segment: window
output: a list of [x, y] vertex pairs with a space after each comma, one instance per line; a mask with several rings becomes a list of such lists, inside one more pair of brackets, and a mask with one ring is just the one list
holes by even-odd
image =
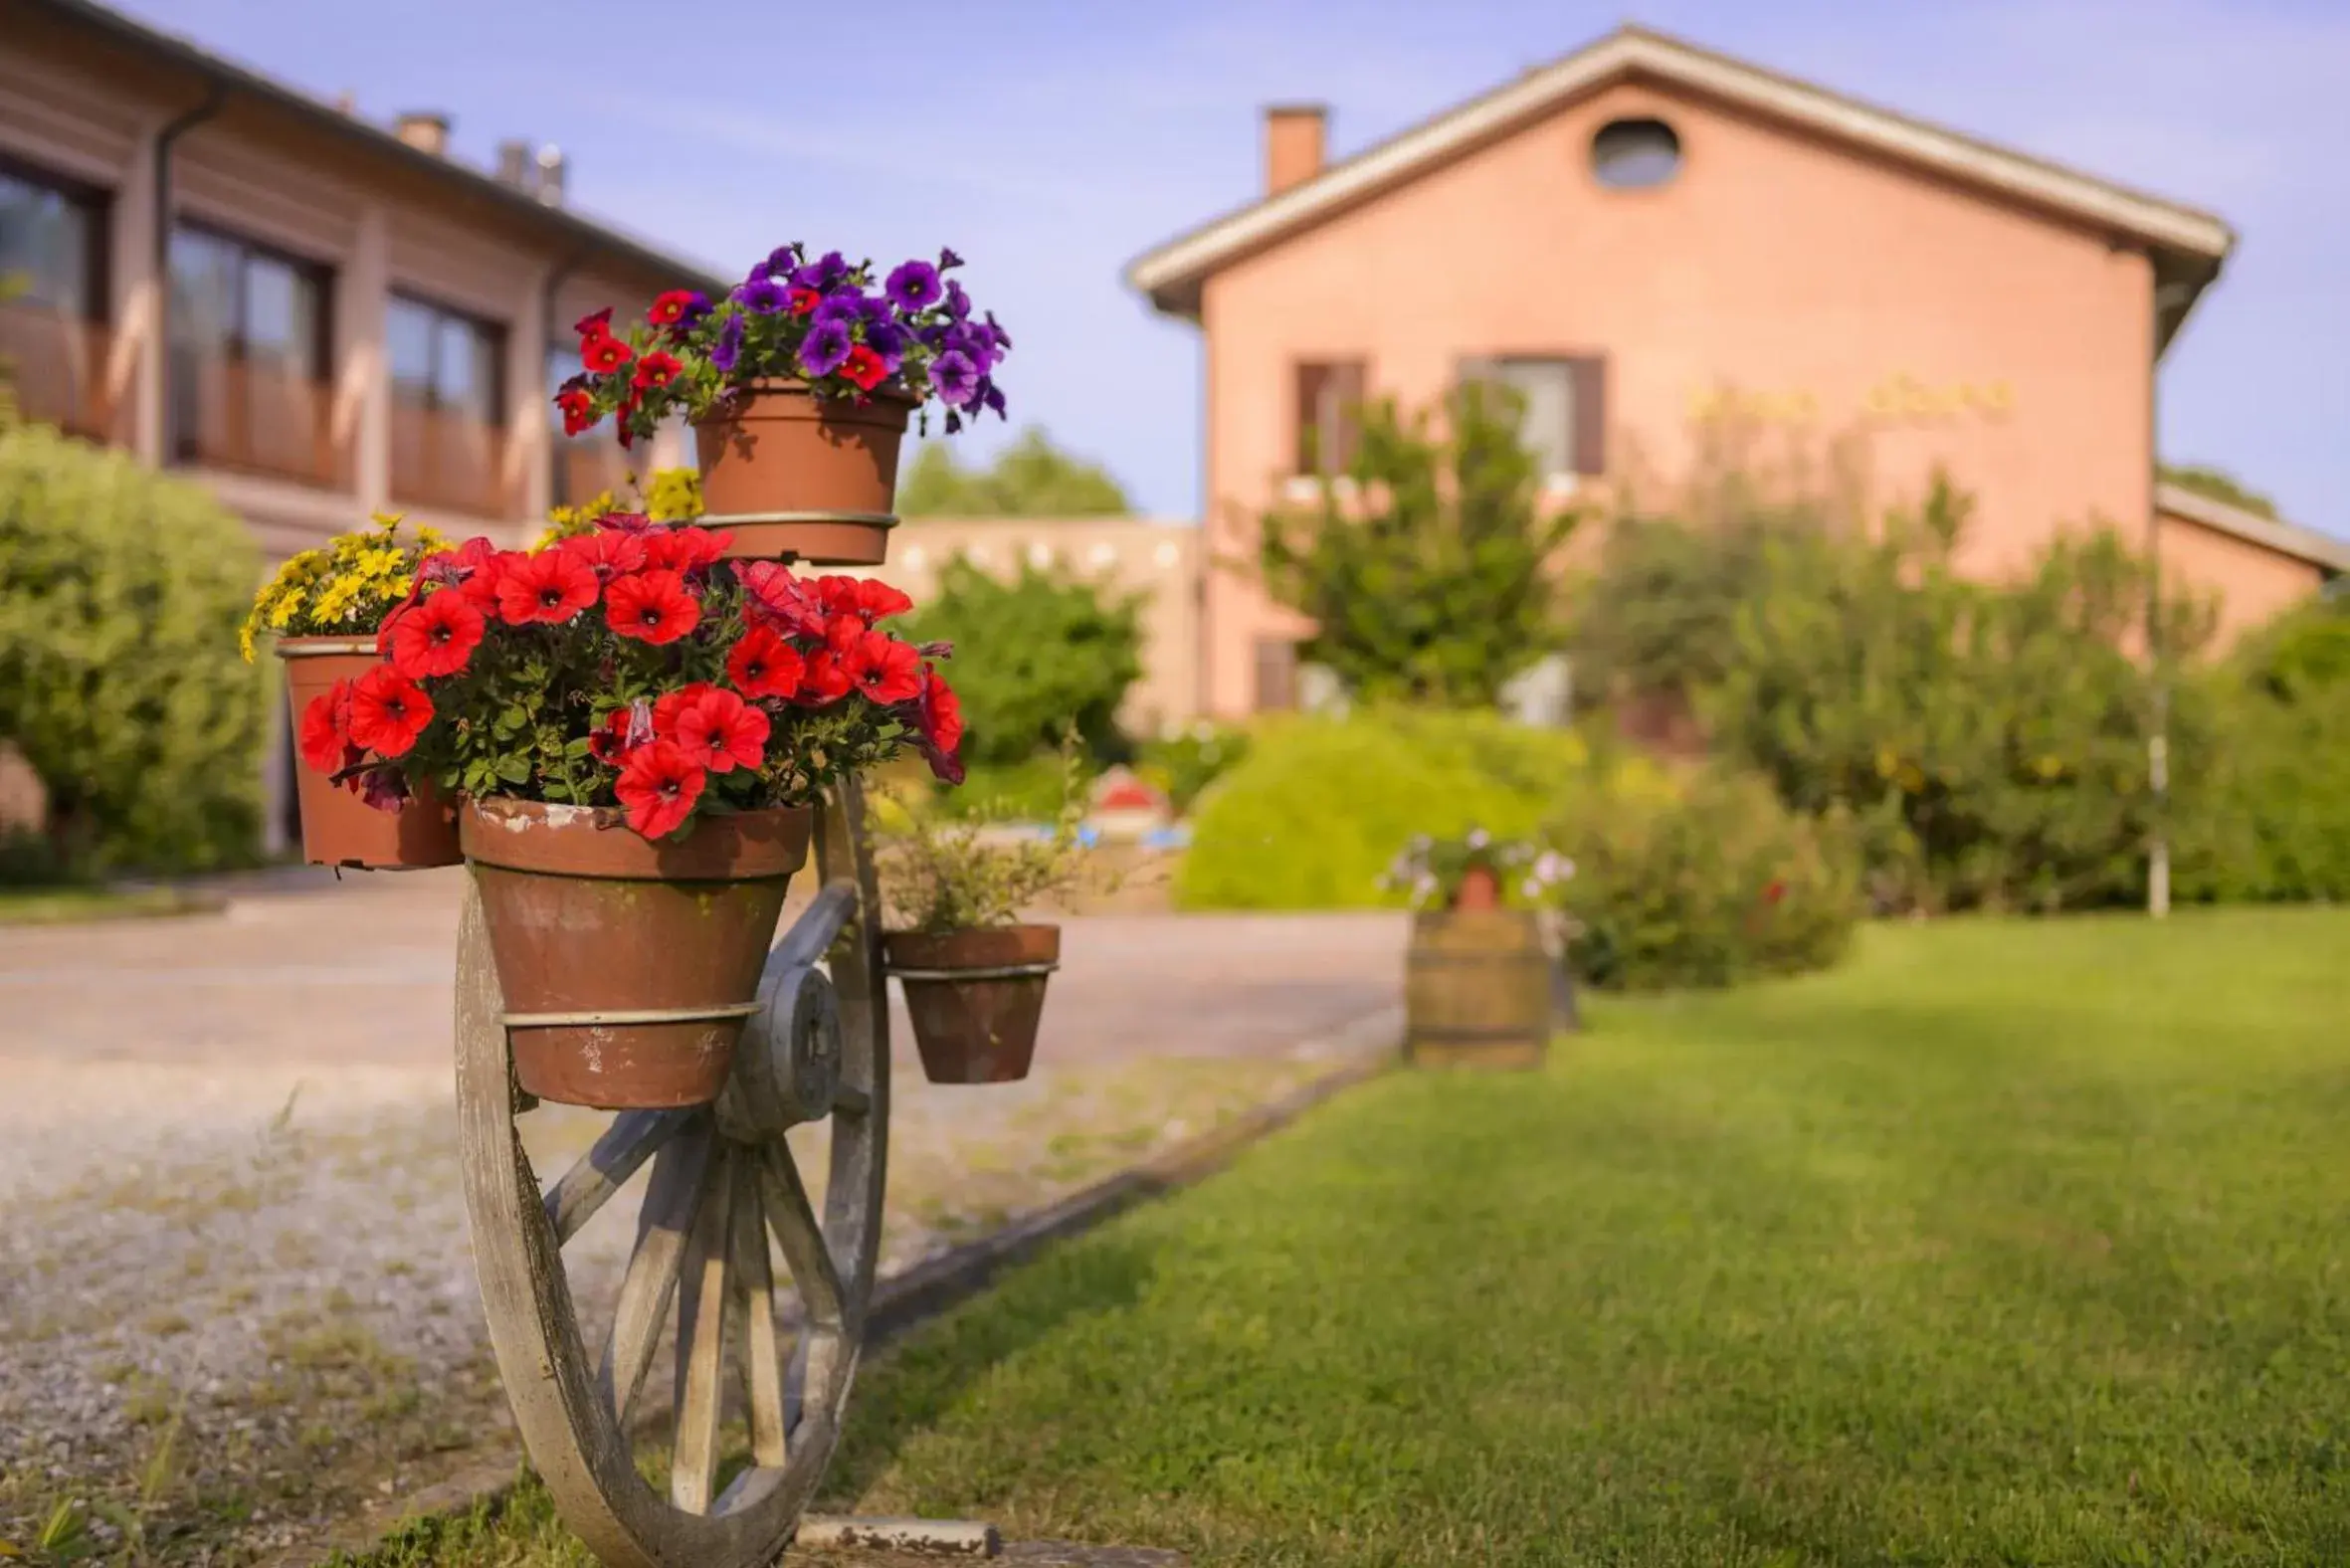
[[1682, 158], [1678, 135], [1664, 121], [1653, 118], [1625, 118], [1606, 123], [1595, 135], [1590, 148], [1593, 173], [1601, 184], [1613, 189], [1631, 190], [1655, 188], [1665, 184], [1676, 175]]
[[1300, 362], [1295, 370], [1295, 415], [1294, 474], [1333, 476], [1344, 473], [1353, 458], [1359, 422], [1359, 407], [1364, 398], [1367, 379], [1362, 361]]
[[464, 416], [485, 425], [502, 425], [504, 414], [503, 381], [504, 333], [502, 327], [409, 296], [395, 294], [388, 303], [386, 322], [387, 348], [395, 402], [408, 407]]
[[1297, 706], [1297, 660], [1295, 643], [1287, 639], [1264, 638], [1257, 641], [1255, 647], [1255, 706], [1258, 711], [1287, 711]]
[[19, 304], [43, 307], [48, 314], [92, 322], [103, 318], [104, 200], [92, 191], [6, 164], [0, 164], [0, 297]]
[[1605, 359], [1595, 356], [1501, 356], [1464, 360], [1460, 377], [1466, 382], [1479, 381], [1507, 388], [1522, 402], [1520, 437], [1535, 457], [1545, 477], [1596, 476], [1605, 472]]
[[336, 478], [325, 389], [329, 356], [329, 269], [209, 228], [181, 224], [172, 231], [168, 248], [170, 356], [169, 399], [171, 450], [176, 459], [263, 470], [316, 483], [332, 483]]

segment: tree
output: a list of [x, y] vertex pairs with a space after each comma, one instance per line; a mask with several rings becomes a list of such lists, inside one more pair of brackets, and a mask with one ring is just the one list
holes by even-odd
[[966, 729], [963, 756], [971, 763], [1017, 765], [1059, 744], [1071, 725], [1095, 760], [1122, 760], [1127, 746], [1115, 718], [1129, 688], [1141, 677], [1141, 594], [1108, 599], [1090, 582], [1025, 565], [1014, 580], [997, 579], [958, 558], [945, 565], [938, 590], [911, 628], [916, 640], [951, 642], [959, 652], [946, 671], [961, 700]]
[[1132, 507], [1120, 485], [1102, 468], [1058, 449], [1042, 427], [1027, 427], [988, 469], [966, 468], [941, 441], [921, 447], [907, 474], [899, 495], [899, 513], [906, 517], [1089, 517], [1130, 515]]
[[2231, 474], [2217, 467], [2189, 465], [2180, 466], [2162, 465], [2157, 468], [2160, 481], [2272, 520], [2278, 517], [2277, 507], [2269, 497], [2247, 488]]
[[1318, 505], [1277, 510], [1262, 518], [1261, 560], [1267, 587], [1276, 601], [1313, 619], [1316, 629], [1300, 648], [1301, 657], [1328, 668], [1360, 698], [1491, 707], [1510, 679], [1558, 648], [1562, 639], [1554, 558], [1580, 517], [1573, 511], [1547, 512], [1539, 500], [1537, 463], [1518, 438], [1521, 405], [1513, 392], [1472, 382], [1446, 401], [1447, 432], [1432, 436], [1428, 410], [1405, 420], [1390, 399], [1366, 406], [1347, 487], [1324, 485]]

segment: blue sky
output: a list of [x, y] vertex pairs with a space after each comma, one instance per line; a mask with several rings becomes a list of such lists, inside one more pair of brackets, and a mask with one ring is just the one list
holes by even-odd
[[[1260, 179], [1259, 106], [1303, 98], [1332, 105], [1332, 155], [1344, 155], [1632, 19], [1884, 104], [2222, 213], [2243, 236], [2238, 253], [2165, 361], [2161, 432], [2167, 457], [2228, 466], [2301, 521], [2350, 536], [2350, 4], [2337, 0], [1949, 0], [1929, 6], [1791, 0], [1660, 0], [1635, 12], [1565, 0], [1189, 0], [1176, 7], [1125, 0], [900, 0], [887, 8], [709, 1], [679, 9], [597, 0], [130, 0], [134, 14], [326, 97], [348, 89], [371, 118], [419, 107], [451, 112], [457, 151], [485, 164], [501, 136], [559, 142], [570, 156], [573, 203], [732, 271], [788, 237], [887, 260], [951, 244], [971, 260], [966, 283], [1017, 338], [1006, 381], [1015, 414], [1111, 467], [1147, 510], [1190, 518], [1199, 504], [1198, 345], [1190, 328], [1153, 317], [1118, 277], [1131, 256], [1253, 195]], [[994, 426], [962, 450], [979, 457], [1003, 438]]]

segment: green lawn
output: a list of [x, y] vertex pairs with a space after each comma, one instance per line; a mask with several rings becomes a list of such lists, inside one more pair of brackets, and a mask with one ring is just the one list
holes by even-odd
[[[2344, 1564], [2350, 1546], [2350, 912], [2315, 910], [1873, 928], [1841, 973], [1713, 997], [1603, 1005], [1539, 1078], [1397, 1076], [1355, 1092], [1243, 1158], [1232, 1172], [1052, 1254], [868, 1370], [830, 1506], [996, 1519], [1013, 1532], [1175, 1546], [1221, 1564]], [[455, 1530], [420, 1555], [452, 1563], [552, 1557], [542, 1499], [525, 1490], [506, 1525]]]
[[47, 925], [121, 918], [165, 916], [215, 911], [222, 901], [169, 887], [126, 889], [92, 887], [42, 887], [38, 888], [0, 888], [0, 925]]

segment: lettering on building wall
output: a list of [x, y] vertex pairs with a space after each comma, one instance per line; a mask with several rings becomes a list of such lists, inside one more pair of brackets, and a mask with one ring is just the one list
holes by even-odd
[[[2009, 380], [1929, 384], [1905, 373], [1896, 373], [1872, 385], [1861, 400], [1861, 416], [1869, 422], [1884, 424], [1926, 423], [1964, 417], [2002, 421], [2014, 410], [2015, 392]], [[1729, 388], [1693, 390], [1688, 400], [1691, 418], [1702, 423], [1730, 417], [1766, 424], [1808, 424], [1820, 419], [1824, 407], [1818, 395], [1807, 389], [1757, 391]]]

